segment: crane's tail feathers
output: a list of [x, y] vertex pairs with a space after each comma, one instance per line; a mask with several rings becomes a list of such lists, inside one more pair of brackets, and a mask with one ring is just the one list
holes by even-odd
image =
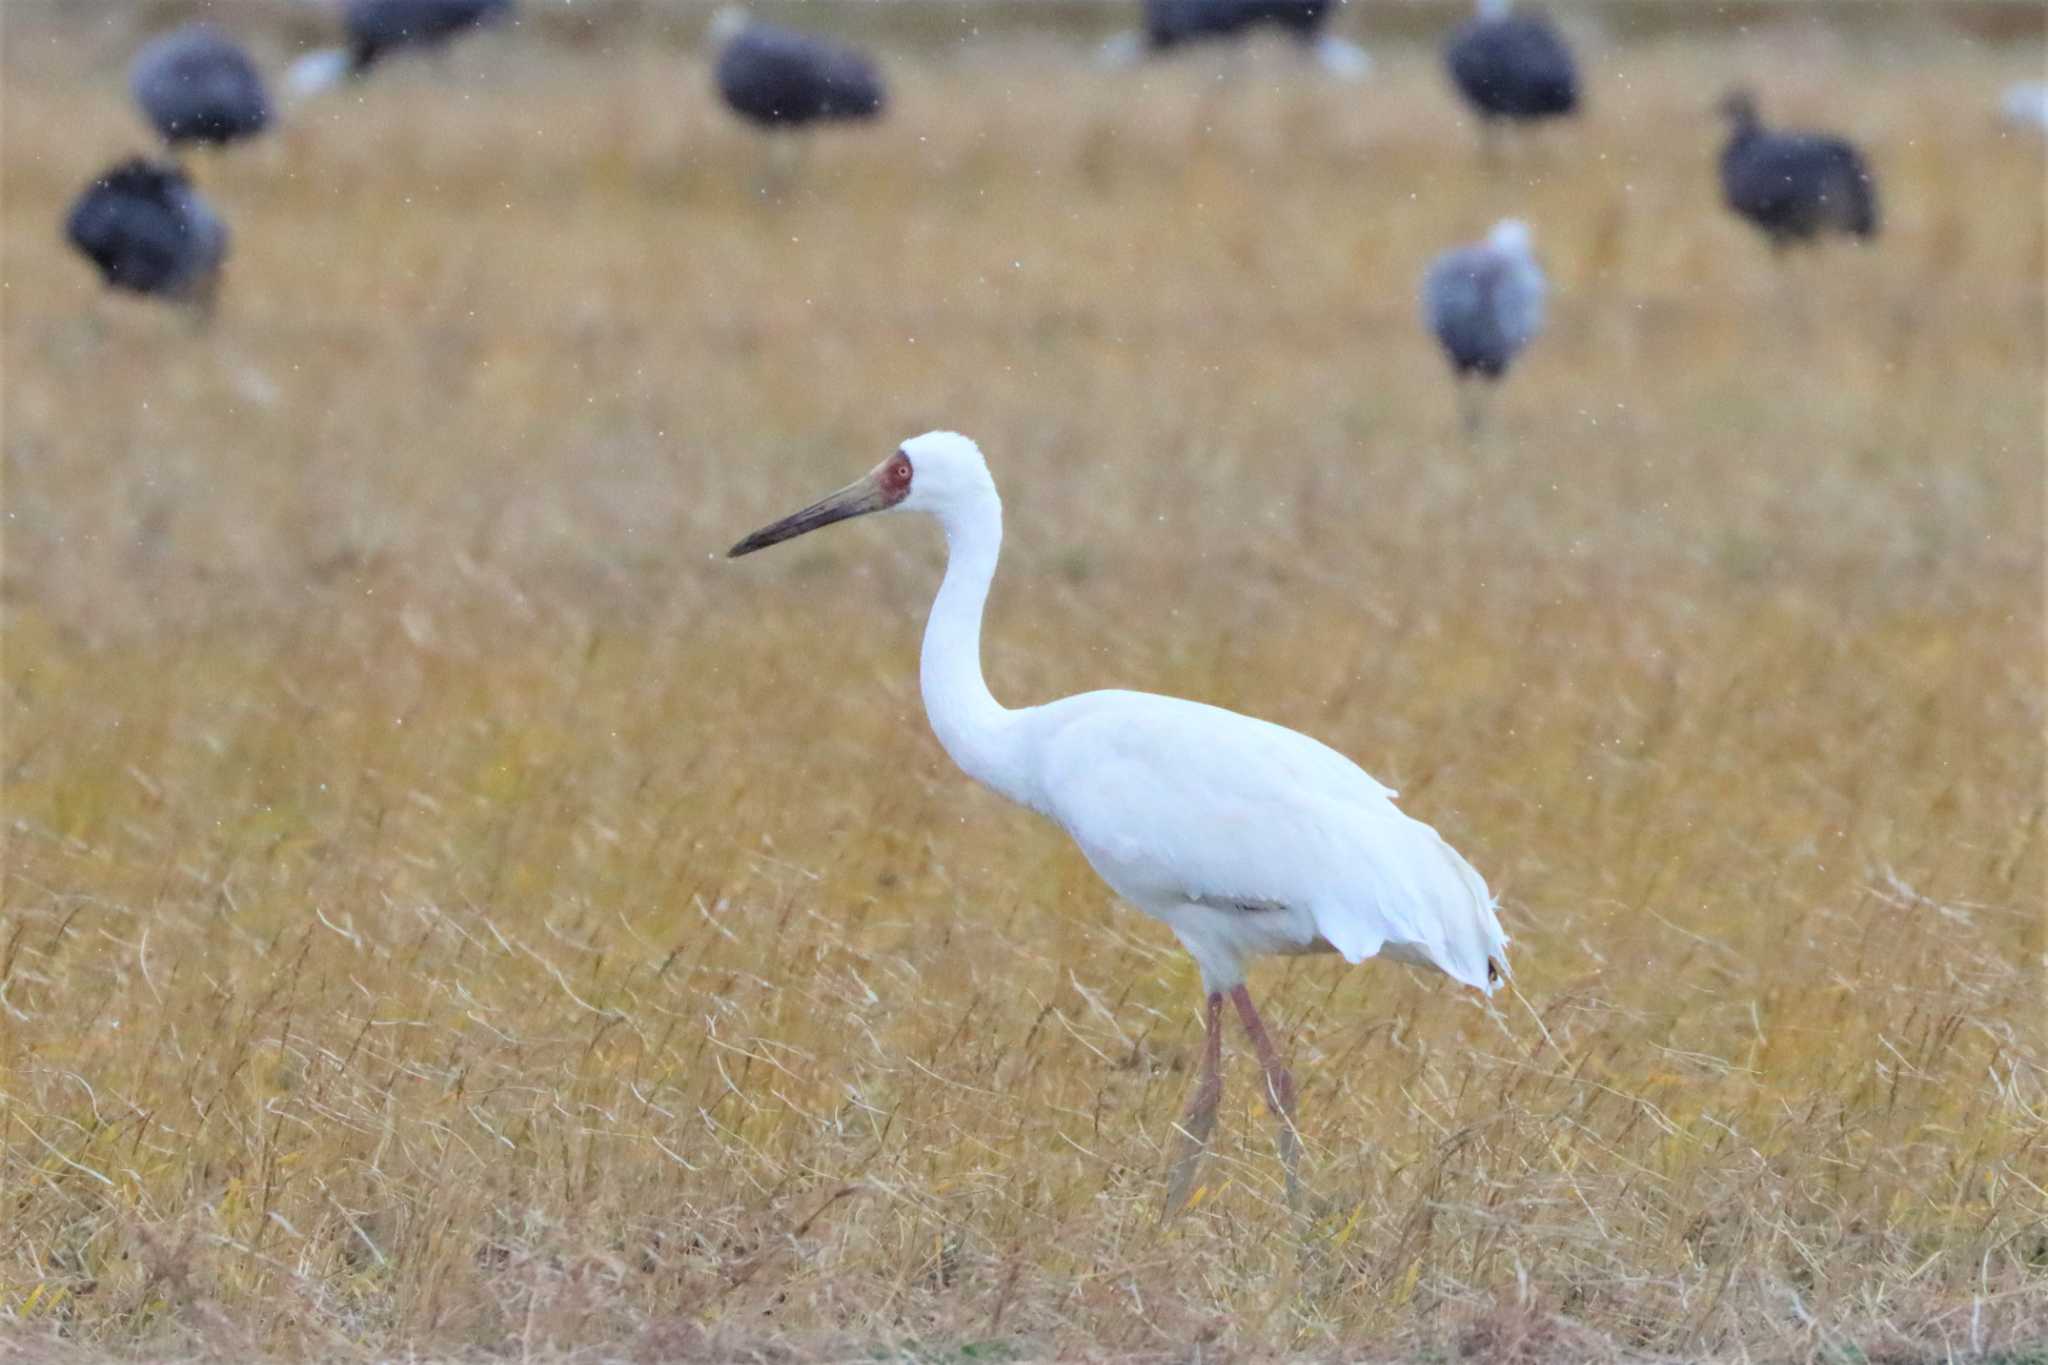
[[1497, 903], [1476, 871], [1429, 826], [1402, 814], [1396, 821], [1376, 820], [1364, 828], [1372, 846], [1365, 862], [1372, 872], [1361, 876], [1339, 903], [1315, 909], [1319, 934], [1348, 960], [1356, 963], [1383, 951], [1390, 957], [1437, 968], [1461, 983], [1491, 995], [1508, 975], [1505, 951], [1508, 940], [1496, 916]]

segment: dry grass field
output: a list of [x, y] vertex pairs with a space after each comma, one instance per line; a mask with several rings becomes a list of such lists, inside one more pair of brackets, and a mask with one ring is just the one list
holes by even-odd
[[[890, 46], [897, 107], [876, 130], [821, 139], [784, 191], [764, 193], [760, 147], [714, 107], [695, 54], [665, 41], [502, 34], [308, 108], [272, 144], [198, 166], [238, 238], [214, 328], [101, 294], [53, 230], [68, 197], [108, 158], [143, 144], [120, 83], [132, 29], [14, 22], [4, 59], [5, 840], [0, 916], [0, 1325], [0, 1353], [810, 1359], [2048, 1359], [2048, 1056], [2043, 1007], [2043, 148], [1997, 126], [1996, 91], [2039, 57], [1933, 33], [1880, 43], [1806, 27], [1589, 45], [1591, 117], [1487, 171], [1424, 46], [1387, 46], [1369, 86], [1306, 78], [1281, 51], [1113, 77], [1086, 67], [1079, 37]], [[988, 673], [1011, 704], [1112, 684], [1203, 698], [1304, 729], [1349, 752], [1469, 855], [1501, 894], [1519, 991], [1491, 1001], [1393, 963], [1273, 962], [1253, 979], [1300, 1077], [1313, 1216], [1291, 1217], [1247, 1055], [1236, 1052], [1208, 1190], [1189, 1216], [1160, 1224], [1166, 1162], [1200, 1038], [1198, 977], [1165, 929], [1114, 903], [1061, 833], [959, 776], [922, 721], [916, 643], [943, 549], [913, 523], [863, 523], [735, 564], [725, 546], [937, 425], [979, 437], [1008, 499], [1009, 554], [990, 608]], [[1853, 132], [1882, 177], [1885, 236], [1778, 265], [1715, 201], [1713, 96], [1740, 75], [1783, 117]], [[1511, 211], [1529, 218], [1555, 286], [1553, 323], [1470, 448], [1411, 298], [1427, 256]]]

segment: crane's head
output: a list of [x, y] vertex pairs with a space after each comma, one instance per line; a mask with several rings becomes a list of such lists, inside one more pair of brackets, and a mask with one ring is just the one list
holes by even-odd
[[833, 523], [874, 512], [894, 510], [921, 511], [942, 517], [962, 504], [995, 497], [994, 482], [976, 442], [956, 432], [933, 431], [904, 442], [895, 453], [857, 481], [815, 503], [745, 537], [727, 552], [733, 558], [769, 547]]
[[1715, 105], [1716, 111], [1730, 122], [1737, 131], [1752, 129], [1760, 125], [1760, 115], [1754, 93], [1746, 87], [1736, 86], [1725, 92]]
[[716, 48], [722, 48], [738, 37], [747, 29], [751, 21], [750, 15], [744, 7], [736, 4], [724, 5], [714, 13], [706, 26], [705, 35], [710, 45]]
[[1488, 244], [1497, 250], [1520, 256], [1529, 256], [1532, 250], [1532, 235], [1528, 224], [1519, 219], [1510, 218], [1501, 220], [1494, 225], [1488, 236]]

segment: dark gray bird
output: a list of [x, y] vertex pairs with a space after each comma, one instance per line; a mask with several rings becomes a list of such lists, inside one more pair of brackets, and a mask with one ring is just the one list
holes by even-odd
[[1506, 219], [1496, 224], [1483, 242], [1454, 248], [1439, 255], [1424, 273], [1420, 299], [1423, 322], [1443, 348], [1458, 384], [1460, 414], [1468, 434], [1477, 430], [1480, 419], [1479, 398], [1466, 380], [1496, 381], [1503, 377], [1517, 356], [1542, 329], [1547, 288], [1545, 277], [1534, 259], [1530, 229], [1520, 220]]
[[1737, 89], [1724, 97], [1718, 108], [1731, 122], [1731, 132], [1720, 158], [1720, 174], [1725, 201], [1734, 212], [1756, 225], [1776, 249], [1811, 240], [1829, 232], [1865, 238], [1875, 237], [1880, 226], [1875, 182], [1860, 152], [1844, 138], [1822, 133], [1773, 131], [1764, 127], [1751, 94]]
[[1101, 51], [1105, 63], [1124, 66], [1144, 56], [1164, 54], [1193, 43], [1239, 39], [1263, 29], [1278, 32], [1296, 40], [1330, 72], [1347, 79], [1360, 79], [1370, 72], [1371, 58], [1362, 48], [1323, 32], [1334, 5], [1331, 0], [1143, 0], [1142, 30], [1113, 37]]
[[1453, 83], [1489, 130], [1502, 123], [1532, 123], [1575, 113], [1579, 100], [1578, 72], [1571, 51], [1548, 17], [1538, 12], [1514, 13], [1510, 0], [1479, 0], [1478, 12], [1455, 31], [1444, 48], [1444, 58]]
[[271, 105], [259, 71], [247, 52], [222, 30], [208, 23], [192, 23], [156, 37], [139, 50], [128, 71], [132, 96], [166, 143], [174, 149], [184, 143], [226, 144], [262, 133], [271, 122]]
[[343, 0], [340, 10], [347, 42], [344, 48], [314, 52], [294, 63], [286, 82], [294, 95], [304, 97], [325, 89], [343, 78], [360, 78], [382, 60], [395, 52], [441, 48], [465, 32], [511, 16], [515, 0]]
[[791, 130], [822, 122], [872, 119], [880, 115], [886, 106], [887, 90], [876, 64], [866, 54], [843, 44], [751, 19], [742, 10], [727, 7], [714, 16], [708, 34], [718, 51], [714, 72], [717, 87], [726, 104], [741, 118], [767, 130]]
[[117, 290], [156, 296], [192, 305], [203, 315], [210, 313], [230, 237], [225, 223], [197, 193], [177, 164], [136, 157], [114, 166], [94, 180], [73, 203], [64, 226], [69, 241], [97, 267], [106, 285]]

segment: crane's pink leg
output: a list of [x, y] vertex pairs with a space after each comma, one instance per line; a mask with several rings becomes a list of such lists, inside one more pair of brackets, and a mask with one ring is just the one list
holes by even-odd
[[1163, 1215], [1170, 1218], [1184, 1209], [1195, 1188], [1195, 1180], [1216, 1118], [1222, 1093], [1221, 1055], [1223, 994], [1215, 991], [1206, 998], [1206, 1034], [1200, 1074], [1188, 1107], [1180, 1122], [1181, 1144], [1172, 1171]]
[[1299, 1141], [1295, 1123], [1296, 1092], [1293, 1079], [1272, 1041], [1246, 987], [1239, 983], [1230, 994], [1263, 1069], [1268, 1105], [1279, 1124], [1278, 1145], [1284, 1168], [1290, 1208], [1299, 1210], [1302, 1202], [1298, 1171], [1299, 1159]]

